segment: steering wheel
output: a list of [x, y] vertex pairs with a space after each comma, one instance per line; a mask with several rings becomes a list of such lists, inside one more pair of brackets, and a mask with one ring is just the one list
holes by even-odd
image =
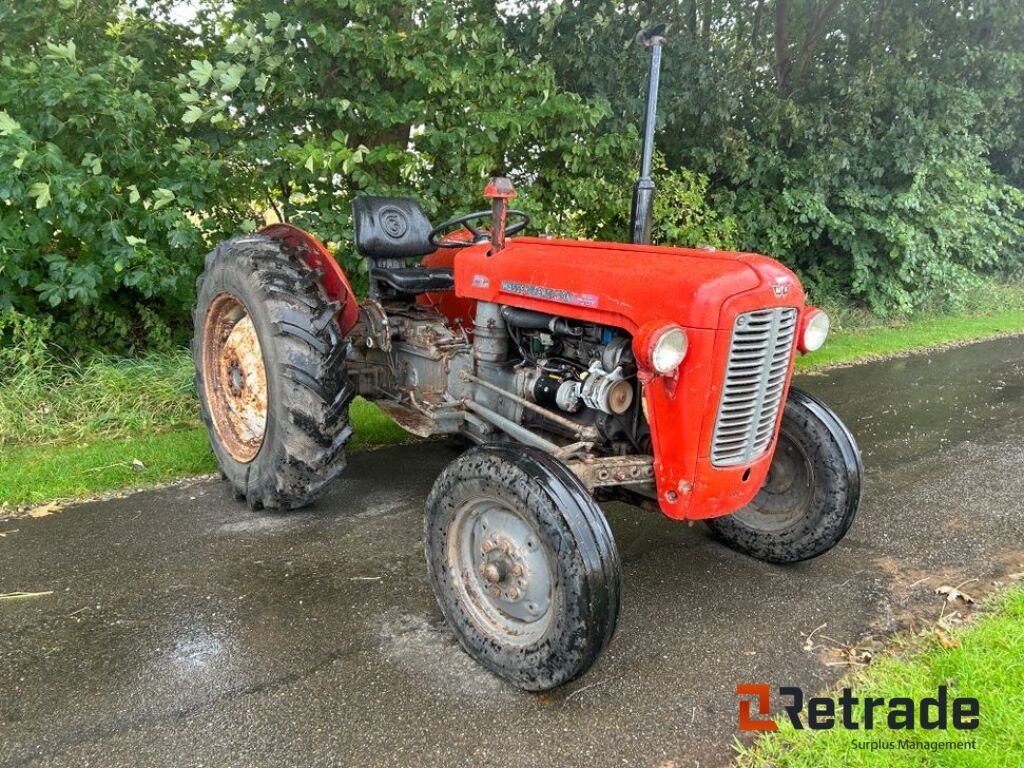
[[[429, 244], [436, 248], [463, 248], [478, 242], [487, 241], [490, 237], [489, 231], [473, 226], [470, 222], [483, 218], [492, 219], [492, 210], [484, 210], [471, 213], [456, 217], [444, 222], [431, 230], [428, 237]], [[509, 208], [507, 212], [505, 235], [510, 236], [522, 231], [530, 222], [530, 216], [524, 211]], [[460, 226], [470, 234], [471, 240], [448, 240], [451, 231]], [[516, 220], [512, 223], [507, 223], [513, 216]]]

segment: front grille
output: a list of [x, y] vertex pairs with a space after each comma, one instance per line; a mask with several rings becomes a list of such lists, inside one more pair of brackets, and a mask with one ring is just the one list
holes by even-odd
[[712, 442], [712, 463], [717, 466], [743, 466], [764, 454], [771, 441], [780, 409], [796, 332], [797, 314], [795, 308], [772, 308], [744, 313], [737, 316], [732, 332], [727, 369]]

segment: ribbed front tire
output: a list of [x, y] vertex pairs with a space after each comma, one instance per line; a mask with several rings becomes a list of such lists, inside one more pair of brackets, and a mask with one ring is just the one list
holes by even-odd
[[716, 537], [731, 548], [766, 562], [783, 564], [807, 560], [829, 551], [846, 535], [858, 511], [861, 495], [863, 468], [859, 451], [853, 436], [835, 413], [819, 399], [792, 387], [784, 411], [777, 445], [765, 484], [751, 503], [733, 514], [708, 520], [707, 524]]

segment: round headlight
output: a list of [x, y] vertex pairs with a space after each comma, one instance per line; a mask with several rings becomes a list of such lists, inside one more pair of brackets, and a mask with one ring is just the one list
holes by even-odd
[[656, 338], [651, 347], [651, 363], [656, 372], [663, 375], [673, 373], [679, 366], [685, 357], [688, 345], [688, 341], [685, 331], [676, 325], [661, 332]]
[[803, 352], [812, 352], [821, 348], [825, 342], [830, 330], [830, 320], [827, 314], [819, 309], [812, 309], [803, 324], [803, 331], [800, 346]]

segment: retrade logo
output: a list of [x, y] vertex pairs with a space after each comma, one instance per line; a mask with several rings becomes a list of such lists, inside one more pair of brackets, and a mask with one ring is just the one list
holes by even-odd
[[770, 712], [770, 687], [766, 684], [738, 684], [735, 689], [738, 696], [753, 696], [754, 699], [741, 698], [739, 702], [739, 729], [745, 731], [778, 731], [778, 726], [774, 720], [770, 719], [754, 720], [751, 714], [751, 706], [756, 700], [757, 704], [757, 715], [768, 716]]
[[[909, 697], [895, 697], [888, 699], [880, 697], [855, 697], [851, 688], [844, 688], [838, 698], [820, 697], [806, 698], [801, 688], [793, 686], [780, 686], [777, 691], [782, 707], [794, 729], [827, 730], [838, 728], [849, 730], [872, 730], [879, 721], [893, 731], [919, 729], [928, 730], [974, 730], [980, 726], [980, 701], [973, 697], [950, 698], [946, 685], [938, 686], [936, 696], [917, 699]], [[748, 684], [736, 685], [736, 692], [740, 699], [738, 705], [738, 723], [740, 731], [777, 731], [779, 725], [769, 717], [771, 710], [771, 688], [766, 684]]]

